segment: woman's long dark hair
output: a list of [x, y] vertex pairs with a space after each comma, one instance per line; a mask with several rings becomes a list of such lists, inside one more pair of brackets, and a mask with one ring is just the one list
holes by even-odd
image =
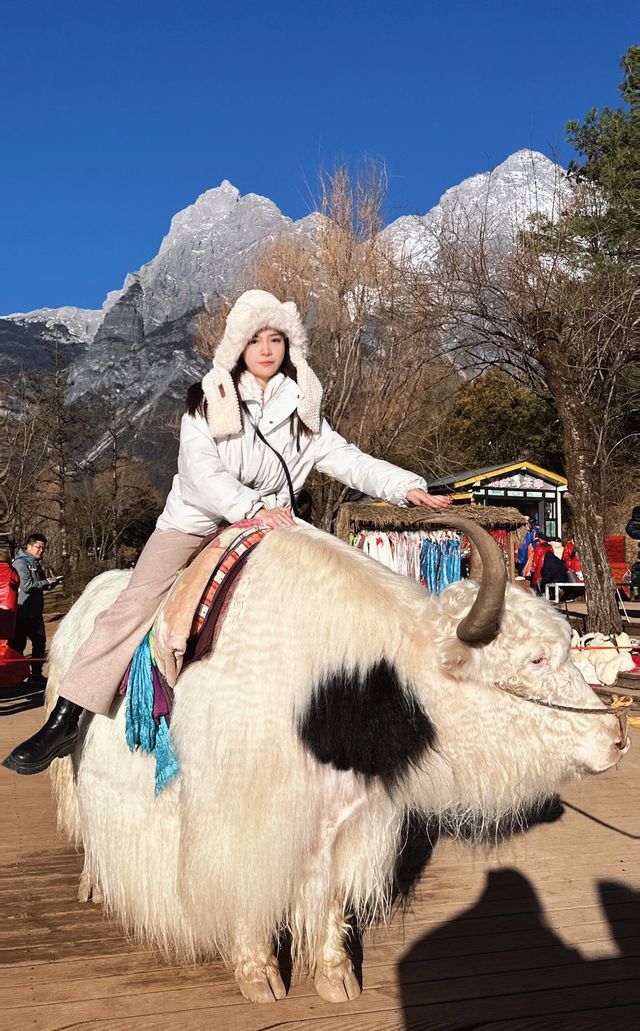
[[[207, 402], [200, 382], [192, 384], [188, 389], [186, 410], [192, 416], [199, 414], [206, 418], [207, 412]], [[290, 426], [291, 434], [296, 436], [296, 443], [299, 451], [301, 437], [310, 437], [313, 433], [300, 418], [296, 411], [290, 415]], [[285, 354], [281, 365], [278, 370], [297, 383], [297, 373], [290, 357], [290, 347], [288, 338], [283, 334], [285, 344]], [[231, 375], [236, 391], [238, 391], [239, 381], [242, 374], [247, 368], [242, 354], [231, 371]], [[241, 406], [241, 421], [244, 418]]]

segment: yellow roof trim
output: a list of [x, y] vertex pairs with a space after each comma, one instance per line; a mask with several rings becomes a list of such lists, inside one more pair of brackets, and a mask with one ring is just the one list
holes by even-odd
[[524, 469], [530, 470], [546, 478], [554, 481], [560, 485], [567, 485], [568, 481], [565, 477], [561, 476], [529, 462], [520, 462], [498, 468], [486, 473], [474, 476], [454, 483], [454, 488], [463, 487], [483, 480], [497, 478], [508, 473]]

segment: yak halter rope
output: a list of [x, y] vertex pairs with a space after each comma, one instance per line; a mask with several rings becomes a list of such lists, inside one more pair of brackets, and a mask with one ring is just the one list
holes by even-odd
[[501, 690], [517, 698], [554, 710], [577, 713], [599, 715], [613, 715], [618, 719], [622, 744], [626, 744], [628, 738], [627, 729], [628, 711], [633, 705], [633, 698], [614, 695], [611, 705], [601, 708], [584, 708], [565, 705], [540, 699], [527, 695], [522, 694], [507, 685], [496, 682], [495, 686]]

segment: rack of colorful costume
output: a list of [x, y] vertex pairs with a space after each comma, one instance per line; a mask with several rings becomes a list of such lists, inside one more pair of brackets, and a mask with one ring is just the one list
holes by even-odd
[[419, 582], [433, 593], [438, 593], [450, 584], [460, 580], [463, 574], [463, 559], [468, 558], [470, 547], [463, 535], [451, 530], [363, 530], [350, 533], [349, 543], [376, 559], [397, 573], [411, 577]]
[[[340, 507], [336, 523], [336, 535], [382, 563], [394, 572], [413, 578], [431, 592], [438, 593], [450, 584], [468, 577], [479, 581], [482, 575], [478, 555], [465, 535], [446, 526], [446, 512], [433, 524], [433, 512], [390, 505], [378, 502], [347, 502]], [[513, 555], [527, 517], [513, 509], [459, 505], [456, 512], [483, 526], [492, 536], [501, 550], [508, 575], [514, 578]]]

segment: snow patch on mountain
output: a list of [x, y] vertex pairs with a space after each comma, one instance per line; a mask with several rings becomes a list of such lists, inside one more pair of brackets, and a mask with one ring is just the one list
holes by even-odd
[[103, 314], [101, 310], [84, 309], [68, 306], [57, 308], [51, 308], [47, 307], [24, 313], [18, 312], [2, 316], [1, 318], [19, 323], [24, 326], [35, 323], [45, 326], [48, 330], [52, 330], [60, 326], [64, 327], [72, 338], [78, 343], [87, 344], [91, 343], [103, 318]]
[[530, 216], [538, 212], [550, 218], [557, 217], [570, 192], [565, 170], [539, 152], [523, 148], [489, 171], [475, 175], [446, 191], [436, 206], [422, 216], [403, 216], [388, 226], [380, 235], [398, 251], [415, 264], [431, 264], [436, 260], [441, 237], [460, 235], [468, 240], [481, 230], [488, 238], [508, 244], [513, 240], [517, 231], [525, 227]]

